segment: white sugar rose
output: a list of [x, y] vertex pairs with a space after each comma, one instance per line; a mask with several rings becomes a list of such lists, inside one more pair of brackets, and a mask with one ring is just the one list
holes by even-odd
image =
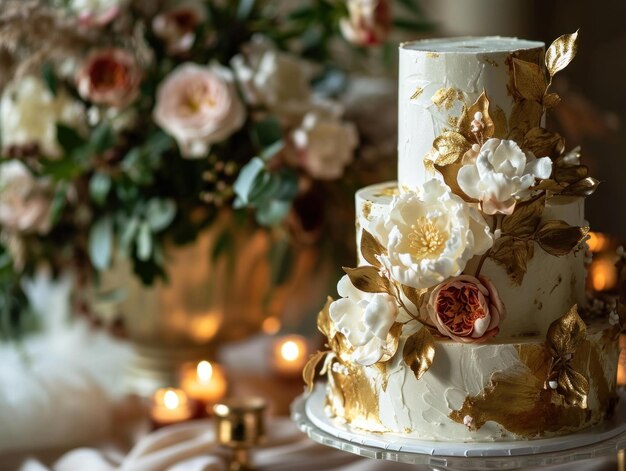
[[216, 64], [208, 67], [186, 62], [173, 70], [158, 87], [156, 104], [153, 116], [154, 121], [169, 134], [176, 139], [183, 157], [192, 158], [201, 158], [207, 155], [212, 144], [222, 141], [241, 128], [245, 120], [245, 109], [236, 91], [232, 74], [228, 69]]
[[59, 89], [55, 97], [42, 80], [34, 76], [27, 76], [13, 81], [6, 86], [0, 102], [0, 139], [5, 150], [14, 147], [36, 145], [40, 154], [47, 157], [58, 157], [61, 153], [61, 148], [57, 140], [57, 124], [61, 123], [72, 128], [83, 128], [85, 119], [85, 113], [83, 105], [69, 96], [63, 89]]
[[350, 42], [359, 46], [374, 46], [380, 44], [385, 41], [388, 36], [391, 29], [392, 22], [391, 11], [391, 2], [388, 0], [348, 0], [347, 4], [349, 17], [340, 19], [340, 29], [343, 36]]
[[405, 285], [418, 289], [428, 288], [434, 286], [451, 277], [459, 275], [473, 256], [485, 253], [493, 245], [493, 237], [483, 217], [478, 210], [453, 193], [448, 186], [436, 179], [428, 180], [417, 192], [408, 192], [394, 197], [389, 211], [373, 221], [372, 229], [373, 235], [387, 248], [387, 254], [379, 257], [389, 272], [391, 278]]
[[479, 149], [475, 149], [464, 157], [464, 166], [459, 170], [457, 179], [460, 187], [467, 195], [480, 201], [483, 212], [490, 215], [498, 213], [508, 215], [512, 213], [517, 200], [525, 198], [529, 195], [529, 188], [535, 184], [536, 180], [549, 178], [552, 171], [552, 160], [548, 157], [537, 158], [531, 153], [525, 154], [514, 141], [493, 138], [486, 141]]
[[21, 233], [33, 233], [46, 234], [51, 229], [51, 220], [50, 213], [52, 197], [49, 181], [35, 178], [22, 162], [15, 160], [0, 164], [0, 226], [10, 231]]
[[342, 333], [355, 349], [352, 355], [352, 361], [362, 365], [371, 365], [379, 361], [387, 351], [387, 336], [398, 315], [398, 309], [395, 299], [390, 295], [383, 293], [364, 293], [353, 286], [348, 276], [344, 275], [336, 287], [341, 298], [333, 302], [330, 307], [329, 314], [338, 332]]
[[352, 123], [343, 122], [335, 117], [312, 112], [305, 116], [300, 127], [293, 132], [292, 138], [297, 151], [300, 164], [312, 177], [322, 180], [332, 180], [341, 177], [345, 167], [352, 162], [354, 151], [358, 144], [358, 136], [356, 128]]

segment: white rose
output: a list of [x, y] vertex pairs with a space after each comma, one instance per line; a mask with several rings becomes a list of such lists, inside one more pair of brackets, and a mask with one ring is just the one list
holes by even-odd
[[206, 157], [212, 144], [226, 139], [244, 124], [246, 111], [236, 91], [232, 74], [228, 69], [216, 64], [207, 67], [191, 63], [185, 63], [173, 70], [158, 87], [156, 104], [153, 116], [155, 122], [169, 134], [176, 139], [183, 157], [194, 158]]
[[552, 170], [552, 160], [548, 157], [536, 159], [532, 153], [525, 154], [514, 141], [492, 138], [485, 142], [478, 151], [478, 155], [474, 158], [464, 159], [466, 164], [459, 171], [457, 179], [460, 187], [469, 197], [477, 199], [481, 202], [482, 210], [487, 214], [512, 214], [517, 200], [529, 195], [528, 189], [535, 184], [536, 180], [549, 178]]
[[51, 224], [50, 210], [51, 206], [51, 190], [49, 181], [35, 178], [22, 162], [15, 160], [0, 164], [0, 225], [11, 231], [22, 233], [35, 232], [43, 235], [50, 231]]
[[451, 277], [461, 274], [469, 260], [474, 256], [485, 253], [493, 244], [493, 237], [483, 217], [478, 210], [451, 192], [450, 188], [438, 180], [428, 180], [417, 192], [407, 192], [395, 197], [388, 212], [379, 216], [372, 226], [373, 235], [387, 248], [387, 255], [381, 256], [381, 261], [389, 271], [391, 278], [405, 285], [419, 289], [432, 287]]
[[13, 81], [6, 86], [0, 102], [0, 136], [4, 149], [16, 146], [37, 145], [39, 153], [47, 157], [58, 157], [61, 153], [61, 148], [57, 140], [56, 125], [61, 123], [74, 128], [81, 128], [84, 124], [85, 114], [83, 105], [69, 96], [64, 90], [59, 89], [55, 97], [41, 79], [32, 76], [28, 76]]
[[342, 122], [335, 117], [312, 112], [305, 115], [301, 125], [292, 133], [292, 138], [299, 155], [300, 164], [312, 177], [322, 180], [333, 180], [342, 176], [344, 168], [352, 162], [354, 151], [358, 144], [358, 136], [356, 128], [352, 123]]
[[81, 22], [85, 26], [103, 26], [109, 23], [116, 18], [122, 8], [127, 0], [69, 0], [69, 8], [73, 11], [78, 14]]
[[364, 293], [353, 286], [346, 274], [337, 284], [338, 294], [343, 297], [333, 302], [330, 307], [329, 314], [338, 332], [342, 333], [355, 349], [352, 355], [352, 361], [362, 365], [371, 365], [379, 361], [387, 351], [387, 336], [398, 315], [398, 309], [395, 299], [390, 295], [383, 293]]

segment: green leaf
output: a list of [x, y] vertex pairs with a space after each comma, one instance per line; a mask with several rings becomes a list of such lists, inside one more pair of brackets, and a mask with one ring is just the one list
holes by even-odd
[[249, 163], [243, 166], [233, 186], [233, 189], [235, 193], [240, 199], [245, 206], [250, 202], [249, 196], [253, 189], [253, 185], [258, 177], [265, 169], [265, 164], [261, 158], [254, 157]]
[[100, 153], [112, 147], [115, 143], [115, 136], [112, 127], [106, 123], [102, 123], [94, 129], [90, 136], [89, 145], [91, 151], [95, 153]]
[[126, 224], [123, 228], [120, 237], [120, 250], [125, 254], [129, 254], [136, 235], [137, 235], [140, 224], [140, 219], [136, 217], [132, 217]]
[[50, 213], [51, 221], [54, 226], [59, 220], [67, 202], [66, 194], [67, 192], [67, 184], [64, 182], [60, 182], [56, 188], [51, 204]]
[[111, 260], [113, 244], [113, 224], [112, 220], [109, 216], [105, 216], [97, 221], [92, 227], [89, 234], [88, 245], [90, 258], [92, 263], [97, 270], [105, 270], [109, 265]]
[[59, 160], [46, 160], [42, 159], [40, 162], [42, 174], [50, 176], [54, 179], [63, 181], [72, 180], [80, 174], [82, 170], [81, 166], [69, 158], [63, 158]]
[[58, 87], [58, 80], [54, 72], [52, 64], [47, 62], [42, 65], [42, 75], [43, 79], [47, 86], [50, 92], [55, 96], [57, 95]]
[[239, 0], [237, 11], [237, 19], [240, 21], [246, 21], [250, 16], [255, 6], [256, 0]]
[[152, 254], [153, 248], [153, 242], [151, 230], [149, 223], [144, 221], [139, 227], [139, 231], [137, 239], [137, 256], [140, 261], [145, 261], [149, 260]]
[[291, 208], [291, 202], [276, 200], [272, 200], [257, 208], [256, 218], [259, 223], [264, 226], [275, 226], [281, 223], [285, 219]]
[[99, 205], [103, 205], [106, 200], [112, 185], [111, 178], [109, 174], [101, 172], [96, 172], [90, 180], [89, 187], [89, 192], [92, 199], [95, 203]]
[[170, 199], [159, 199], [153, 198], [148, 201], [146, 212], [146, 218], [150, 227], [153, 232], [159, 232], [167, 228], [171, 223], [173, 221], [176, 214], [176, 205], [174, 201]]
[[74, 150], [84, 145], [85, 145], [85, 140], [72, 128], [62, 124], [58, 123], [56, 126], [56, 133], [57, 139], [60, 145], [65, 152], [69, 154]]
[[282, 128], [278, 119], [274, 116], [269, 116], [261, 121], [255, 123], [253, 130], [254, 136], [258, 146], [261, 150], [269, 147], [277, 142], [282, 140], [283, 136]]

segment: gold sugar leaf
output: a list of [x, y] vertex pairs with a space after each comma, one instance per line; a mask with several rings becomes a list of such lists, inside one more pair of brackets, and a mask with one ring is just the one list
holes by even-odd
[[543, 250], [552, 255], [559, 256], [567, 255], [576, 247], [580, 244], [587, 235], [589, 231], [589, 227], [585, 227], [571, 226], [563, 220], [549, 220], [542, 224], [536, 234], [536, 240]]
[[336, 331], [334, 325], [330, 317], [329, 312], [330, 306], [333, 301], [332, 297], [328, 296], [325, 304], [323, 308], [319, 313], [317, 319], [317, 328], [330, 342], [335, 335]]
[[444, 87], [437, 90], [431, 98], [432, 103], [434, 104], [439, 108], [444, 108], [449, 111], [454, 105], [455, 101], [463, 101], [463, 95], [461, 90], [454, 88], [450, 88]]
[[538, 158], [547, 156], [555, 158], [563, 153], [565, 147], [564, 140], [558, 133], [554, 133], [540, 127], [534, 127], [527, 132], [522, 143], [522, 148], [525, 150], [530, 151]]
[[428, 291], [425, 289], [419, 290], [415, 288], [405, 285], [401, 285], [402, 292], [411, 303], [415, 306], [418, 311], [422, 303], [424, 295]]
[[528, 131], [533, 128], [540, 126], [541, 120], [543, 113], [543, 109], [541, 104], [535, 101], [529, 100], [522, 100], [514, 103], [509, 120], [509, 139], [515, 140], [517, 142], [521, 142]]
[[532, 62], [528, 62], [517, 58], [513, 58], [514, 81], [516, 89], [521, 96], [526, 99], [541, 102], [547, 87], [547, 84], [544, 72], [540, 66]]
[[560, 370], [557, 380], [557, 392], [563, 395], [564, 398], [568, 405], [579, 407], [583, 409], [587, 409], [587, 398], [589, 391], [589, 381], [585, 376], [574, 370], [569, 364]]
[[334, 353], [343, 361], [349, 361], [353, 352], [354, 352], [354, 348], [348, 341], [344, 334], [337, 332], [329, 343], [329, 346]]
[[578, 45], [577, 43], [578, 31], [574, 32], [576, 33], [563, 35], [556, 39], [547, 50], [545, 56], [545, 64], [551, 77], [553, 76], [558, 72], [564, 69], [572, 61], [576, 54]]
[[597, 179], [590, 177], [586, 177], [566, 187], [561, 193], [563, 195], [585, 197], [589, 196], [595, 192], [597, 188], [600, 183]]
[[390, 293], [390, 284], [389, 280], [381, 276], [377, 268], [370, 266], [362, 266], [364, 267], [351, 268], [343, 267], [344, 272], [348, 275], [353, 285], [358, 289], [364, 292], [371, 293]]
[[560, 183], [567, 183], [572, 184], [577, 182], [587, 177], [588, 173], [588, 167], [583, 165], [569, 166], [563, 166], [557, 165], [554, 170], [554, 176], [556, 180]]
[[483, 116], [482, 120], [484, 125], [484, 128], [482, 132], [485, 140], [493, 137], [495, 128], [494, 123], [490, 115], [489, 106], [489, 100], [485, 91], [483, 91], [474, 104], [473, 104], [463, 112], [459, 120], [459, 132], [469, 140], [474, 140], [473, 134], [471, 131], [471, 123], [474, 119], [474, 117], [477, 112], [481, 112]]
[[557, 359], [564, 359], [574, 354], [578, 345], [586, 338], [586, 324], [578, 314], [577, 305], [574, 305], [566, 314], [552, 322], [549, 328], [546, 336], [547, 344], [552, 356]]
[[419, 87], [416, 88], [416, 89], [410, 97], [410, 100], [414, 100], [418, 98], [423, 92], [424, 91], [423, 88]]
[[364, 259], [373, 266], [377, 267], [381, 267], [381, 262], [377, 258], [378, 255], [382, 255], [387, 253], [385, 247], [370, 233], [363, 228], [361, 238], [361, 253]]
[[394, 356], [397, 351], [399, 344], [399, 339], [402, 332], [403, 324], [397, 322], [392, 325], [387, 336], [386, 342], [385, 351], [383, 355], [379, 361], [379, 363], [384, 363], [390, 360]]
[[422, 327], [420, 330], [409, 337], [406, 342], [403, 351], [403, 358], [405, 362], [411, 369], [415, 375], [416, 379], [420, 379], [424, 374], [429, 369], [433, 362], [435, 354], [435, 342], [433, 337], [428, 328]]
[[515, 208], [512, 214], [503, 218], [501, 230], [504, 234], [513, 235], [517, 237], [529, 237], [534, 234], [541, 220], [546, 202], [545, 197], [539, 197], [532, 200], [516, 204]]
[[506, 115], [500, 106], [496, 105], [493, 110], [491, 117], [493, 121], [494, 125], [494, 133], [493, 137], [501, 139], [505, 139], [508, 134], [508, 126], [507, 119]]
[[438, 155], [434, 163], [439, 166], [446, 166], [460, 161], [464, 153], [472, 147], [464, 136], [454, 131], [445, 131], [433, 140], [433, 146]]
[[550, 179], [546, 179], [540, 181], [537, 185], [533, 187], [536, 190], [546, 191], [554, 193], [561, 193], [566, 187], [562, 184], [558, 183], [554, 180]]
[[307, 387], [309, 393], [313, 390], [316, 373], [318, 365], [322, 360], [329, 352], [325, 351], [319, 351], [316, 353], [311, 355], [304, 368], [302, 374], [303, 379]]
[[543, 98], [543, 104], [547, 109], [556, 107], [561, 101], [561, 97], [556, 93], [547, 93]]
[[460, 187], [457, 180], [457, 176], [462, 165], [459, 161], [459, 163], [450, 164], [445, 166], [441, 166], [435, 164], [434, 167], [442, 176], [446, 185], [448, 185], [453, 193], [465, 200], [467, 202], [473, 203], [477, 202], [475, 199], [471, 198], [464, 193]]
[[512, 281], [517, 285], [521, 285], [527, 269], [527, 263], [534, 255], [534, 246], [532, 241], [517, 239], [506, 236], [499, 239], [497, 247], [491, 251], [490, 256], [494, 261], [504, 267]]

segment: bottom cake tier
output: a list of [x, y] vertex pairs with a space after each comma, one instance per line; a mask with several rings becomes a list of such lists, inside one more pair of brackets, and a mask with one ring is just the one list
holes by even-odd
[[[334, 355], [328, 356], [327, 412], [338, 420], [369, 432], [396, 434], [426, 440], [453, 441], [480, 441], [523, 440], [568, 434], [596, 424], [612, 413], [616, 402], [616, 380], [619, 351], [616, 328], [605, 325], [590, 325], [587, 329], [586, 338], [577, 348], [567, 367], [588, 381], [588, 392], [583, 403], [569, 404], [557, 390], [556, 381], [548, 381], [552, 359], [545, 337], [518, 338], [486, 344], [466, 344], [443, 340], [436, 341], [436, 360], [419, 381], [399, 354], [383, 365], [361, 366], [346, 362]], [[403, 335], [400, 341], [400, 352], [407, 337]], [[560, 378], [559, 383], [568, 379]]]

